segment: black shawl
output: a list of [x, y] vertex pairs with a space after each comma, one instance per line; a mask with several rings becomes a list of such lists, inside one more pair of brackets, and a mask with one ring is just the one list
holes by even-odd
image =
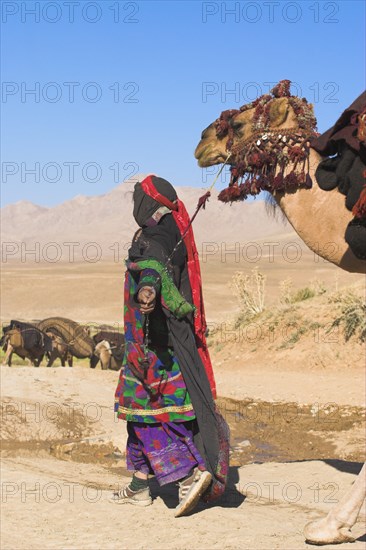
[[[228, 449], [228, 428], [224, 420], [217, 411], [212, 395], [207, 375], [196, 346], [192, 321], [187, 318], [178, 320], [169, 311], [164, 308], [168, 327], [175, 354], [178, 360], [185, 383], [195, 411], [199, 432], [194, 435], [195, 443], [205, 461], [207, 469], [213, 475], [216, 492], [222, 493], [225, 482], [220, 479], [216, 479], [216, 473], [219, 468], [219, 461], [228, 461], [228, 456], [223, 456]], [[129, 252], [129, 259], [134, 262], [149, 259], [155, 259], [167, 267], [174, 282], [180, 292], [187, 300], [191, 302], [191, 292], [189, 283], [185, 245], [181, 243], [169, 264], [166, 263], [180, 237], [179, 231], [172, 216], [168, 213], [155, 228], [143, 228], [142, 233], [133, 243]], [[224, 452], [222, 449], [222, 442], [224, 438], [226, 446]], [[170, 236], [166, 235], [166, 230], [170, 230]], [[219, 490], [215, 484], [222, 485]], [[210, 495], [206, 495], [206, 499], [210, 499]], [[155, 229], [154, 233], [151, 229]]]

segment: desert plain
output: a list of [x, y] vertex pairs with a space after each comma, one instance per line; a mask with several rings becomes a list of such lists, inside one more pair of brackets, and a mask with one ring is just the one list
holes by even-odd
[[[231, 428], [231, 465], [227, 492], [219, 501], [207, 506], [202, 504], [189, 516], [174, 520], [174, 508], [177, 504], [177, 489], [174, 485], [159, 488], [152, 478], [153, 506], [143, 509], [108, 502], [111, 492], [128, 480], [124, 456], [126, 425], [114, 419], [113, 404], [118, 372], [89, 369], [87, 361], [75, 361], [74, 367], [31, 367], [18, 358], [11, 367], [1, 366], [2, 431], [2, 486], [1, 549], [177, 549], [306, 549], [303, 533], [304, 524], [327, 513], [352, 483], [364, 460], [365, 350], [359, 330], [345, 337], [347, 300], [364, 298], [365, 281], [362, 275], [345, 273], [307, 249], [288, 225], [273, 221], [259, 232], [238, 223], [237, 210], [233, 210], [225, 222], [225, 234], [220, 238], [213, 218], [206, 217], [197, 230], [209, 334], [208, 340], [217, 382], [219, 406]], [[10, 221], [5, 241], [15, 244], [2, 259], [2, 324], [14, 319], [30, 321], [58, 315], [91, 325], [109, 324], [122, 329], [124, 255], [106, 255], [94, 262], [83, 259], [53, 261], [9, 252], [25, 241], [28, 248], [37, 243], [61, 242], [55, 233], [42, 238], [40, 227], [51, 227], [38, 220], [53, 213], [36, 211], [27, 205], [33, 225], [27, 235], [14, 235]], [[230, 284], [238, 270], [251, 277], [255, 269], [265, 276], [263, 311], [247, 319], [237, 293]], [[97, 240], [99, 236], [90, 236], [81, 211], [88, 201], [77, 199], [78, 217], [85, 231], [75, 229], [75, 205], [67, 204], [66, 238]], [[342, 547], [365, 548], [365, 509], [353, 529], [357, 542]], [[103, 251], [113, 239], [113, 228], [99, 235]], [[22, 204], [10, 213], [12, 218], [27, 215]], [[127, 223], [121, 242], [126, 243], [133, 227]], [[116, 201], [106, 196], [106, 208]]]

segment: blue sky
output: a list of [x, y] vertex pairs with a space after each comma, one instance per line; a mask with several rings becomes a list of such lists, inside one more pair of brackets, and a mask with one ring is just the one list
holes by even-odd
[[295, 83], [293, 90], [315, 104], [319, 131], [325, 131], [364, 88], [364, 36], [365, 6], [363, 1], [247, 1], [239, 2], [163, 1], [128, 2], [113, 0], [93, 1], [2, 1], [2, 206], [22, 199], [50, 207], [80, 194], [93, 195], [107, 192], [134, 172], [152, 172], [167, 178], [175, 185], [208, 186], [214, 176], [198, 168], [193, 152], [203, 129], [225, 109], [237, 107], [268, 91], [269, 84], [287, 77]]

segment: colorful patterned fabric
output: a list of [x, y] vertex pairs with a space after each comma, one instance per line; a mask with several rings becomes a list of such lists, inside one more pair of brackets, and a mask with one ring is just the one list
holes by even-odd
[[[125, 276], [124, 311], [125, 343], [125, 353], [115, 396], [115, 409], [119, 418], [130, 421], [148, 423], [181, 421], [194, 419], [195, 415], [191, 401], [177, 360], [171, 348], [166, 345], [158, 348], [151, 345], [147, 347], [145, 342], [146, 320], [140, 310], [136, 301], [136, 295], [140, 286], [151, 285], [160, 293], [162, 304], [173, 311], [177, 315], [181, 315], [184, 311], [191, 312], [193, 307], [185, 301], [159, 263], [153, 259], [145, 261], [127, 264], [128, 269]], [[164, 314], [157, 309], [156, 315], [150, 314], [151, 319], [151, 330], [158, 335], [161, 342], [167, 341], [168, 331]], [[159, 268], [159, 273], [151, 267]]]
[[127, 452], [127, 469], [155, 475], [160, 486], [179, 480], [188, 475], [193, 468], [197, 466], [201, 469], [205, 469], [204, 461], [193, 442], [193, 422], [166, 423], [148, 424], [128, 422], [127, 427], [128, 431]]
[[172, 210], [172, 214], [182, 236], [184, 235], [184, 242], [186, 246], [188, 257], [187, 263], [189, 279], [192, 292], [193, 303], [196, 310], [194, 318], [194, 327], [196, 343], [198, 351], [204, 366], [209, 380], [212, 393], [214, 400], [216, 397], [216, 387], [213, 370], [206, 342], [206, 331], [207, 327], [206, 323], [202, 292], [202, 288], [199, 257], [189, 216], [183, 202], [178, 199], [173, 203], [158, 192], [153, 183], [151, 176], [150, 174], [141, 183], [142, 188], [146, 194], [150, 196], [158, 202]]
[[178, 364], [171, 350], [156, 352], [148, 351], [150, 361], [145, 384], [137, 379], [132, 373], [128, 364], [123, 366], [120, 376], [119, 388], [122, 392], [119, 397], [117, 410], [119, 418], [124, 418], [129, 421], [150, 423], [161, 422], [167, 422], [191, 419], [195, 418], [195, 413]]

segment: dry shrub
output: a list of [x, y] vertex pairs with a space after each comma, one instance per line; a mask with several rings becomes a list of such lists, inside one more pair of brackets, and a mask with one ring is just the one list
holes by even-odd
[[291, 277], [289, 277], [281, 281], [279, 285], [280, 289], [280, 298], [279, 296], [280, 303], [284, 304], [288, 304], [293, 303], [292, 299], [293, 291], [293, 281]]
[[259, 271], [258, 266], [252, 270], [250, 274], [245, 274], [242, 272], [236, 272], [233, 277], [230, 285], [239, 303], [241, 312], [246, 317], [250, 317], [258, 314], [264, 311], [265, 307], [264, 305], [265, 299], [265, 287], [266, 277]]

